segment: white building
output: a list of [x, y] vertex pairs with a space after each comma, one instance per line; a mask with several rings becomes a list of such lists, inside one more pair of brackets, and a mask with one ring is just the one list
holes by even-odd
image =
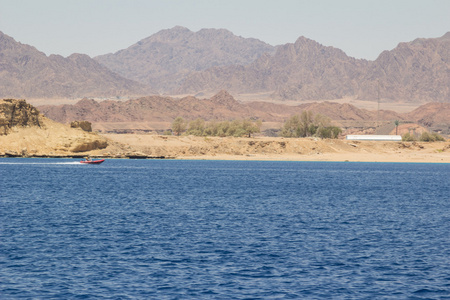
[[348, 140], [367, 141], [402, 141], [402, 137], [399, 135], [347, 135], [346, 138]]

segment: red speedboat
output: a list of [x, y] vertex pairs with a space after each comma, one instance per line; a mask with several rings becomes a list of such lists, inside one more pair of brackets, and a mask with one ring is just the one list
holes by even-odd
[[102, 160], [86, 160], [80, 161], [80, 163], [89, 164], [100, 164], [105, 161], [103, 160], [105, 159], [100, 159]]

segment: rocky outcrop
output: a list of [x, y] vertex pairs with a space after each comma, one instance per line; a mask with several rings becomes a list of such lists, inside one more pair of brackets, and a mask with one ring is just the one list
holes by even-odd
[[39, 112], [36, 108], [29, 104], [24, 100], [9, 99], [5, 99], [0, 101], [0, 135], [4, 135], [8, 134], [12, 127], [18, 126], [22, 127], [31, 126], [41, 126], [39, 119]]
[[[38, 110], [24, 100], [6, 99], [0, 101], [0, 152], [7, 156], [37, 156], [60, 155], [71, 155], [72, 153], [87, 152], [106, 148], [109, 140], [97, 134], [74, 128], [67, 125], [55, 122], [39, 114]], [[90, 122], [78, 122], [77, 125], [81, 127], [90, 127]]]
[[71, 152], [76, 152], [74, 153], [82, 152], [86, 152], [99, 149], [105, 149], [108, 145], [107, 141], [104, 139], [99, 139], [95, 138], [89, 139], [83, 138], [85, 139], [80, 139], [75, 141], [72, 145], [70, 149]]
[[87, 121], [73, 121], [70, 123], [70, 127], [73, 128], [80, 128], [85, 131], [88, 132], [92, 132], [92, 123]]

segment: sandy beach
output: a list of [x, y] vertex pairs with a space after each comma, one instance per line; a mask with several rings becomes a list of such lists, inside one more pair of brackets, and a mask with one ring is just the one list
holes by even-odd
[[71, 128], [67, 125], [55, 122], [43, 117], [41, 127], [15, 127], [9, 134], [0, 136], [0, 156], [49, 157], [73, 157], [86, 156], [110, 158], [165, 158], [215, 160], [268, 160], [291, 161], [339, 161], [362, 162], [409, 162], [432, 163], [450, 163], [450, 141], [440, 142], [396, 142], [374, 141], [353, 141], [341, 139], [298, 138], [266, 137], [239, 138], [231, 137], [170, 136], [150, 134], [102, 134], [85, 132], [79, 128]]
[[298, 139], [292, 138], [266, 137], [245, 138], [221, 137], [167, 136], [136, 134], [106, 134], [105, 137], [118, 143], [126, 145], [131, 150], [147, 155], [172, 157], [180, 159], [227, 160], [268, 160], [291, 161], [337, 161], [368, 162], [411, 162], [434, 163], [450, 163], [450, 141], [433, 143], [417, 142], [388, 142], [335, 140], [311, 138], [302, 138]]

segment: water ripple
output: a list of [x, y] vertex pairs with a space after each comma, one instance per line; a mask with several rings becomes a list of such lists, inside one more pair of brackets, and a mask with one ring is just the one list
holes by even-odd
[[26, 159], [0, 159], [0, 298], [21, 298], [192, 299], [442, 299], [450, 295], [450, 209], [449, 166], [444, 164], [402, 164], [259, 162], [149, 161], [110, 160], [100, 166], [79, 168], [77, 161]]

